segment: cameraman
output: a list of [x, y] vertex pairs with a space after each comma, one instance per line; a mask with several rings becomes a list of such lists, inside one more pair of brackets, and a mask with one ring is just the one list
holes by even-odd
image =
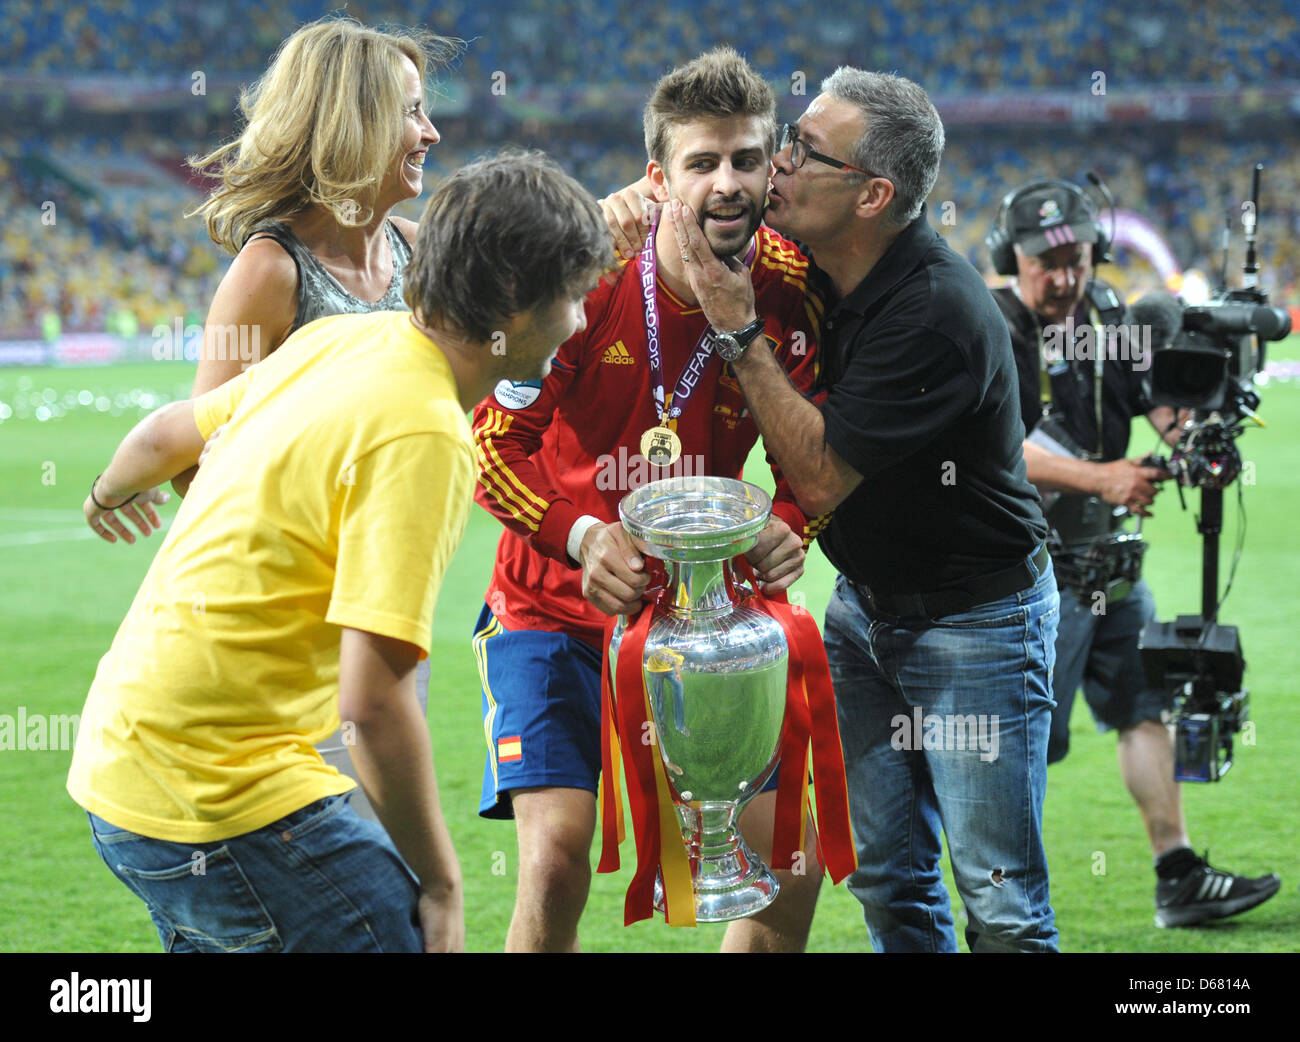
[[1010, 328], [1027, 436], [1023, 447], [1029, 479], [1043, 495], [1061, 598], [1053, 687], [1056, 700], [1047, 763], [1063, 760], [1068, 750], [1070, 712], [1080, 683], [1099, 729], [1119, 731], [1118, 753], [1121, 775], [1142, 816], [1155, 858], [1157, 926], [1188, 926], [1236, 914], [1268, 900], [1281, 886], [1276, 874], [1251, 880], [1215, 869], [1190, 849], [1175, 772], [1173, 743], [1160, 713], [1169, 706], [1168, 694], [1146, 688], [1138, 644], [1143, 626], [1156, 615], [1152, 594], [1139, 577], [1142, 542], [1111, 539], [1124, 511], [1146, 517], [1166, 472], [1126, 457], [1132, 418], [1142, 412], [1170, 444], [1177, 442], [1177, 419], [1168, 407], [1152, 408], [1145, 398], [1142, 381], [1149, 364], [1134, 335], [1113, 342], [1099, 327], [1124, 325], [1124, 309], [1111, 287], [1093, 276], [1094, 263], [1109, 260], [1109, 243], [1088, 196], [1074, 183], [1034, 180], [1006, 196], [987, 242], [998, 274], [1015, 276], [1013, 283], [992, 292]]

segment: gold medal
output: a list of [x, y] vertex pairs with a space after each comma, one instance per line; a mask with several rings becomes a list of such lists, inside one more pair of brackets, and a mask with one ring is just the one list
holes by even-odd
[[660, 467], [670, 466], [680, 458], [682, 446], [680, 439], [674, 431], [663, 424], [646, 430], [640, 440], [640, 447], [643, 457], [652, 465]]

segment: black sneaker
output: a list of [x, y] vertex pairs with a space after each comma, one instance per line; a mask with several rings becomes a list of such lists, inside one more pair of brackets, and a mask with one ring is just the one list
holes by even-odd
[[1205, 858], [1197, 858], [1195, 866], [1177, 878], [1157, 880], [1155, 922], [1158, 927], [1185, 927], [1238, 914], [1262, 903], [1280, 890], [1280, 878], [1274, 873], [1256, 878], [1241, 877], [1212, 868]]

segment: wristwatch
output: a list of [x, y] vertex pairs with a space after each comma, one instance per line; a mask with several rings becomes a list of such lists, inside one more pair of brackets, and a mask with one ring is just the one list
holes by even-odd
[[721, 358], [728, 362], [733, 362], [741, 357], [750, 344], [760, 335], [765, 327], [764, 321], [760, 317], [740, 329], [731, 332], [714, 330], [713, 343], [714, 349]]

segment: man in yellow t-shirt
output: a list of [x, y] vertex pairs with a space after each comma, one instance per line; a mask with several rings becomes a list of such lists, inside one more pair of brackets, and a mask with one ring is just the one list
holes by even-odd
[[[103, 539], [133, 541], [120, 514], [147, 534], [159, 523], [150, 506], [141, 513], [129, 499], [195, 464], [208, 436], [223, 426], [94, 679], [67, 782], [70, 795], [89, 812], [96, 848], [114, 873], [147, 904], [166, 950], [458, 950], [464, 945], [462, 877], [438, 801], [427, 728], [414, 695], [415, 665], [428, 655], [437, 588], [464, 529], [476, 469], [465, 414], [500, 380], [544, 377], [557, 347], [585, 324], [582, 300], [613, 256], [595, 200], [547, 159], [535, 154], [500, 157], [464, 168], [441, 186], [426, 209], [404, 290], [412, 312], [336, 316], [306, 326], [268, 359], [198, 399], [170, 404], [143, 420], [126, 438], [85, 502], [87, 521]], [[353, 783], [323, 762], [313, 746], [341, 721], [363, 786], [384, 827], [358, 817], [346, 803]], [[527, 232], [528, 251], [511, 250]]]

